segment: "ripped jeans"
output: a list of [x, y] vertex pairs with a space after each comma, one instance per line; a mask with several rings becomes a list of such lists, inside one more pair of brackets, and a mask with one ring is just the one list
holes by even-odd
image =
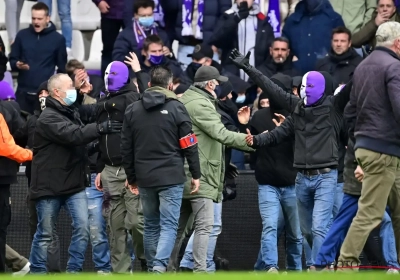
[[86, 193], [88, 200], [89, 228], [90, 237], [90, 241], [92, 246], [92, 259], [95, 265], [96, 271], [111, 272], [110, 252], [108, 239], [106, 231], [106, 222], [103, 217], [102, 213], [103, 193], [97, 190], [94, 183], [97, 174], [91, 174], [91, 187], [86, 189]]

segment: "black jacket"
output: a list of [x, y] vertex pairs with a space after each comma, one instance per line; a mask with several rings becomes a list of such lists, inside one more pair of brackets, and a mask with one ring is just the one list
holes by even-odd
[[146, 90], [141, 101], [131, 104], [126, 111], [123, 126], [121, 141], [121, 151], [123, 166], [125, 170], [129, 184], [136, 184], [141, 187], [148, 187], [169, 186], [179, 184], [183, 184], [186, 180], [184, 169], [184, 158], [188, 161], [190, 171], [193, 179], [199, 179], [201, 175], [197, 144], [191, 146], [183, 150], [179, 143], [180, 139], [192, 133], [192, 123], [184, 105], [176, 99], [176, 95], [172, 92], [160, 87], [153, 87]]
[[[17, 134], [19, 134], [19, 130], [24, 126], [24, 122], [20, 115], [20, 112], [17, 111], [12, 104], [12, 102], [0, 100], [0, 112], [3, 116], [8, 126], [10, 132], [13, 136], [17, 144], [19, 144], [17, 140]], [[5, 157], [0, 157], [0, 184], [11, 184], [17, 182], [17, 175], [19, 164], [12, 160]]]
[[350, 123], [354, 122], [355, 149], [362, 148], [370, 150], [379, 153], [400, 157], [400, 97], [399, 93], [400, 83], [400, 78], [398, 74], [400, 70], [400, 58], [392, 51], [383, 47], [377, 47], [370, 55], [362, 61], [353, 74], [354, 88], [351, 94], [349, 105], [346, 107], [345, 116], [346, 122]]
[[[256, 160], [255, 167], [255, 176], [259, 185], [270, 185], [276, 187], [285, 187], [294, 185], [297, 171], [293, 166], [294, 148], [293, 138], [285, 141], [273, 147], [262, 147], [256, 150], [255, 155]], [[252, 134], [260, 134], [267, 130], [271, 131], [276, 127], [272, 120], [273, 116], [272, 112], [270, 108], [262, 108], [255, 113], [250, 122], [250, 129]], [[287, 117], [288, 113], [281, 112]]]
[[356, 68], [361, 62], [364, 59], [352, 48], [345, 53], [341, 55], [337, 55], [331, 50], [327, 57], [318, 60], [315, 67], [315, 71], [325, 71], [331, 74], [336, 84], [345, 84], [350, 81], [352, 74]]
[[32, 199], [37, 199], [50, 196], [70, 195], [81, 191], [90, 185], [89, 176], [87, 168], [87, 154], [86, 145], [100, 136], [98, 135], [97, 124], [91, 124], [83, 126], [77, 111], [69, 107], [61, 105], [57, 100], [49, 96], [46, 99], [46, 107], [37, 120], [34, 138], [31, 184], [30, 193]]
[[[108, 95], [99, 101], [97, 105], [96, 120], [97, 123], [101, 123], [107, 120], [123, 121], [126, 108], [134, 102], [139, 100], [140, 96], [134, 84], [129, 83], [120, 90], [119, 92]], [[122, 166], [122, 159], [120, 151], [121, 134], [117, 133], [102, 135], [99, 140], [99, 148], [101, 155], [101, 161], [105, 164], [111, 166]]]
[[89, 75], [90, 84], [94, 87], [93, 88], [92, 90], [89, 94], [89, 96], [98, 100], [100, 99], [100, 96], [101, 92], [105, 93], [105, 90], [104, 79], [97, 75]]
[[[33, 142], [36, 125], [36, 123], [41, 113], [41, 110], [35, 110], [33, 115], [30, 116], [27, 121], [24, 129], [26, 132], [28, 137], [27, 140], [27, 147], [29, 148], [33, 148]], [[28, 187], [30, 186], [31, 176], [31, 172], [32, 162], [27, 162], [26, 165], [25, 174], [28, 179]]]
[[327, 84], [333, 81], [326, 81], [325, 94], [314, 106], [308, 107], [304, 107], [304, 100], [298, 97], [286, 92], [279, 87], [253, 67], [245, 71], [253, 81], [265, 92], [269, 94], [271, 100], [276, 103], [281, 107], [292, 113], [290, 117], [286, 118], [283, 124], [270, 132], [258, 135], [254, 137], [254, 141], [255, 147], [267, 145], [272, 146], [280, 143], [295, 136], [294, 167], [301, 169], [336, 168], [338, 165], [338, 144], [343, 122], [343, 111], [349, 99], [351, 84], [350, 82], [341, 92], [335, 96], [331, 96], [332, 86]]
[[[163, 61], [160, 65], [164, 66], [168, 68], [172, 71], [174, 77], [176, 77], [176, 78], [180, 77], [183, 72], [179, 62], [175, 59], [171, 59], [167, 57], [164, 57]], [[151, 72], [149, 71], [155, 66], [150, 66], [150, 67], [144, 64], [144, 58], [141, 63], [141, 69], [147, 73]]]
[[291, 56], [288, 57], [285, 62], [281, 63], [275, 63], [272, 57], [273, 56], [269, 56], [264, 63], [263, 63], [257, 67], [256, 68], [263, 74], [269, 78], [278, 73], [279, 73], [290, 76], [290, 77], [301, 76], [301, 72], [294, 68], [292, 60], [293, 57]]
[[[229, 58], [232, 50], [238, 47], [238, 23], [235, 18], [237, 16], [233, 13], [226, 13], [221, 16], [217, 25], [214, 30], [213, 36], [211, 38], [210, 44], [214, 45], [222, 50], [221, 59], [221, 64], [225, 70], [239, 76], [239, 69], [233, 64]], [[252, 54], [255, 60], [255, 67], [259, 67], [270, 55], [266, 48], [270, 46], [275, 37], [271, 26], [262, 13], [257, 14], [257, 26], [255, 48]]]
[[8, 61], [7, 57], [5, 53], [5, 45], [0, 35], [0, 80], [1, 82], [4, 78], [4, 74], [7, 70], [7, 65]]

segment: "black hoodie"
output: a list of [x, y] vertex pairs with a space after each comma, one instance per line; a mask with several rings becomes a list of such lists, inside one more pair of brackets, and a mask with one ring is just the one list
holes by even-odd
[[[289, 140], [272, 147], [265, 146], [256, 150], [255, 155], [255, 175], [257, 182], [261, 185], [269, 185], [277, 187], [285, 187], [294, 185], [297, 171], [293, 166], [294, 151], [293, 140]], [[270, 101], [270, 108], [261, 108], [259, 104], [258, 105], [260, 109], [255, 113], [250, 122], [250, 128], [253, 135], [259, 134], [267, 130], [269, 131], [273, 130], [276, 126], [272, 120], [277, 118], [274, 113], [283, 114], [286, 118], [290, 113], [269, 100]], [[286, 75], [279, 74], [273, 76], [272, 80], [283, 89], [290, 92], [291, 90], [291, 83], [287, 84]], [[268, 94], [262, 93], [259, 97], [259, 102], [264, 98], [268, 98]]]
[[188, 113], [184, 105], [176, 99], [176, 95], [172, 92], [166, 89], [159, 87], [151, 87], [145, 91], [141, 100], [132, 104], [126, 109], [121, 136], [121, 148], [122, 164], [125, 170], [129, 184], [136, 184], [142, 188], [149, 187], [171, 186], [179, 184], [183, 184], [186, 180], [186, 176], [184, 170], [184, 160], [187, 160], [192, 178], [199, 179], [201, 175], [197, 144], [191, 145], [183, 150], [180, 145], [180, 139], [193, 133], [192, 130], [192, 124]]

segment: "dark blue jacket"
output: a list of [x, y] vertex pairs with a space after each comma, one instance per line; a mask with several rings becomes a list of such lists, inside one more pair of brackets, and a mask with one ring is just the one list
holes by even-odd
[[[16, 37], [11, 49], [10, 58], [10, 64], [13, 71], [19, 72], [17, 80], [18, 82], [18, 90], [26, 92], [36, 92], [41, 83], [49, 79], [55, 73], [55, 67], [57, 67], [59, 73], [65, 73], [65, 68], [67, 61], [66, 42], [64, 36], [58, 33], [53, 23], [50, 22], [50, 26], [39, 33], [36, 33], [31, 25], [27, 28], [22, 30], [17, 33]], [[29, 65], [29, 70], [19, 70], [16, 66], [17, 61], [23, 61]]]
[[334, 28], [341, 26], [345, 26], [341, 16], [334, 11], [329, 1], [323, 0], [321, 5], [316, 10], [311, 13], [307, 11], [304, 1], [301, 1], [296, 5], [295, 12], [287, 18], [283, 30], [283, 36], [289, 39], [291, 52], [295, 56], [299, 59], [296, 63], [296, 66], [303, 74], [314, 69], [317, 60], [325, 57], [331, 48], [331, 35]]
[[124, 0], [124, 4], [123, 17], [125, 27], [127, 27], [132, 26], [133, 10], [133, 6], [134, 0]]
[[[132, 24], [123, 30], [119, 34], [115, 42], [113, 51], [112, 56], [113, 61], [119, 61], [124, 62], [125, 56], [129, 56], [129, 52], [134, 52], [143, 64], [141, 50], [142, 49], [138, 49], [138, 46], [133, 29]], [[172, 47], [166, 32], [159, 28], [157, 28], [158, 35], [162, 40], [165, 46], [167, 46], [172, 52]]]
[[[183, 44], [189, 44], [189, 37], [182, 37], [182, 8], [184, 0], [159, 0], [164, 10], [164, 19], [166, 26], [166, 30], [168, 30], [168, 34], [170, 37], [170, 41], [176, 40]], [[232, 6], [232, 0], [204, 0], [203, 31], [203, 42], [208, 43], [213, 33], [213, 31], [221, 15]]]

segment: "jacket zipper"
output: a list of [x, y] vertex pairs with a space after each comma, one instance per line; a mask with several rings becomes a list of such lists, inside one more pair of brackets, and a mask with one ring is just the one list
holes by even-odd
[[[110, 161], [112, 166], [114, 166], [114, 165], [110, 157], [108, 147], [108, 134], [106, 134], [106, 150], [108, 158]], [[104, 102], [104, 108], [107, 113], [108, 117], [109, 120], [110, 118], [109, 113], [106, 108], [106, 102]]]

